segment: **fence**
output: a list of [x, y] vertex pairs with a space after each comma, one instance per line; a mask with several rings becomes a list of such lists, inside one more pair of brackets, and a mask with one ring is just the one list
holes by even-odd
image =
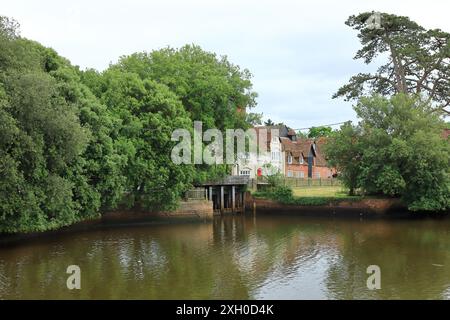
[[[342, 185], [341, 181], [335, 178], [306, 178], [286, 177], [281, 178], [281, 184], [284, 185], [294, 187], [303, 187], [324, 186], [340, 186]], [[269, 183], [265, 177], [258, 177], [258, 184], [264, 184]]]
[[301, 187], [322, 186], [340, 186], [342, 185], [340, 180], [333, 178], [293, 178], [285, 177], [283, 180], [284, 185], [287, 185], [293, 187]]

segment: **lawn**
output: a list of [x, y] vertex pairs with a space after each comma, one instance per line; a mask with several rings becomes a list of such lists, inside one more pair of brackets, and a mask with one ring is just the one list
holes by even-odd
[[308, 187], [293, 187], [293, 195], [297, 197], [328, 197], [343, 198], [348, 197], [347, 190], [342, 186], [312, 186]]

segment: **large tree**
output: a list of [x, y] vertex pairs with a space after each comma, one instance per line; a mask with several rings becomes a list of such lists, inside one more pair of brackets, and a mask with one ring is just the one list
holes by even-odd
[[[249, 71], [231, 63], [225, 56], [220, 57], [195, 45], [186, 45], [178, 49], [168, 48], [147, 52], [135, 53], [128, 56], [122, 56], [116, 64], [111, 65], [108, 72], [117, 71], [123, 73], [133, 74], [143, 81], [151, 80], [168, 88], [179, 100], [192, 121], [202, 121], [204, 130], [211, 128], [216, 128], [220, 130], [241, 128], [246, 130], [249, 126], [260, 123], [261, 115], [249, 112], [256, 104], [257, 94], [253, 91], [251, 79], [252, 75]], [[196, 165], [195, 183], [206, 180], [213, 180], [228, 173], [230, 169], [225, 165]], [[86, 81], [95, 83], [96, 74], [90, 70], [86, 76]], [[103, 90], [97, 85], [93, 85], [93, 90]]]
[[246, 113], [256, 105], [256, 93], [252, 90], [251, 75], [249, 71], [231, 63], [225, 56], [219, 57], [213, 53], [202, 50], [198, 45], [186, 45], [178, 49], [166, 48], [149, 52], [143, 52], [121, 57], [118, 63], [111, 67], [122, 71], [135, 73], [142, 79], [151, 79], [166, 86], [179, 97], [185, 109], [193, 121], [202, 121], [204, 128], [216, 128], [220, 129], [231, 128], [244, 128], [248, 126]]
[[128, 72], [112, 67], [105, 71], [101, 78], [103, 91], [98, 92], [100, 99], [117, 118], [116, 130], [112, 136], [121, 153], [126, 159], [126, 163], [122, 173], [126, 181], [127, 198], [129, 205], [138, 204], [147, 209], [173, 209], [183, 193], [189, 188], [193, 178], [193, 167], [184, 165], [177, 165], [172, 162], [170, 155], [175, 142], [171, 142], [171, 135], [174, 130], [180, 128], [191, 129], [192, 123], [177, 96], [169, 90], [169, 88], [150, 79], [141, 79], [136, 73]]
[[0, 232], [10, 232], [44, 230], [72, 223], [88, 216], [85, 211], [80, 211], [81, 203], [77, 197], [76, 178], [73, 174], [77, 163], [89, 143], [91, 132], [79, 123], [77, 106], [66, 98], [62, 90], [62, 83], [48, 72], [47, 65], [49, 51], [33, 42], [20, 38], [15, 29], [18, 25], [9, 19], [0, 18], [0, 47], [4, 49], [0, 53], [0, 213]]
[[19, 36], [17, 29], [18, 25], [13, 19], [0, 18], [0, 107], [0, 232], [23, 232], [49, 230], [97, 216], [105, 209], [115, 208], [128, 194], [128, 199], [140, 201], [145, 207], [153, 209], [173, 208], [180, 196], [192, 180], [192, 168], [176, 166], [170, 161], [171, 134], [174, 128], [191, 127], [191, 123], [178, 98], [165, 86], [150, 80], [142, 80], [135, 74], [111, 70], [102, 75], [91, 70], [85, 73], [81, 72], [53, 50]]
[[362, 47], [355, 55], [355, 59], [362, 59], [367, 64], [374, 62], [377, 57], [384, 61], [375, 73], [360, 73], [352, 77], [349, 82], [338, 90], [333, 97], [344, 97], [348, 100], [375, 93], [388, 96], [398, 93], [414, 95], [421, 95], [433, 104], [435, 110], [439, 110], [446, 114], [450, 114], [449, 108], [450, 102], [450, 34], [438, 29], [432, 29], [428, 30], [406, 17], [383, 13], [366, 12], [355, 16], [351, 15], [345, 23], [357, 31]]
[[441, 211], [450, 209], [450, 144], [442, 136], [442, 130], [446, 125], [436, 113], [430, 112], [432, 108], [426, 101], [403, 94], [399, 94], [388, 99], [379, 95], [361, 98], [355, 108], [360, 121], [358, 125], [346, 124], [330, 138], [325, 148], [325, 152], [329, 160], [330, 165], [336, 167], [344, 183], [352, 191], [356, 189], [369, 194], [382, 194], [390, 196], [401, 196], [411, 210]]

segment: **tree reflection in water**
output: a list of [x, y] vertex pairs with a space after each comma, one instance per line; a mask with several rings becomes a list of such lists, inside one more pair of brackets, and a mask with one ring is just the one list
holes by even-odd
[[[298, 218], [272, 215], [253, 217], [238, 216], [218, 218], [209, 223], [128, 226], [54, 235], [50, 237], [35, 239], [0, 248], [0, 299], [38, 298], [83, 299], [211, 299], [296, 298], [332, 299], [449, 298], [450, 286], [450, 222], [446, 220], [369, 221]], [[66, 285], [66, 267], [73, 264], [80, 265], [82, 276], [81, 290], [67, 290]], [[373, 264], [381, 266], [382, 289], [371, 291], [366, 288], [366, 268]]]

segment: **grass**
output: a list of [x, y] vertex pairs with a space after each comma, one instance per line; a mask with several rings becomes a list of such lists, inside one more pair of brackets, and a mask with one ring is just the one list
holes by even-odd
[[298, 197], [321, 197], [344, 198], [348, 198], [348, 191], [344, 187], [340, 186], [313, 186], [309, 187], [298, 187], [292, 188], [293, 192], [293, 196]]
[[349, 196], [347, 190], [341, 186], [310, 186], [308, 187], [298, 187], [292, 188], [292, 195], [290, 196], [281, 197], [271, 192], [255, 192], [254, 195], [257, 198], [269, 198], [285, 204], [290, 204], [304, 206], [317, 206], [326, 205], [344, 200], [355, 201], [361, 200], [362, 196]]

